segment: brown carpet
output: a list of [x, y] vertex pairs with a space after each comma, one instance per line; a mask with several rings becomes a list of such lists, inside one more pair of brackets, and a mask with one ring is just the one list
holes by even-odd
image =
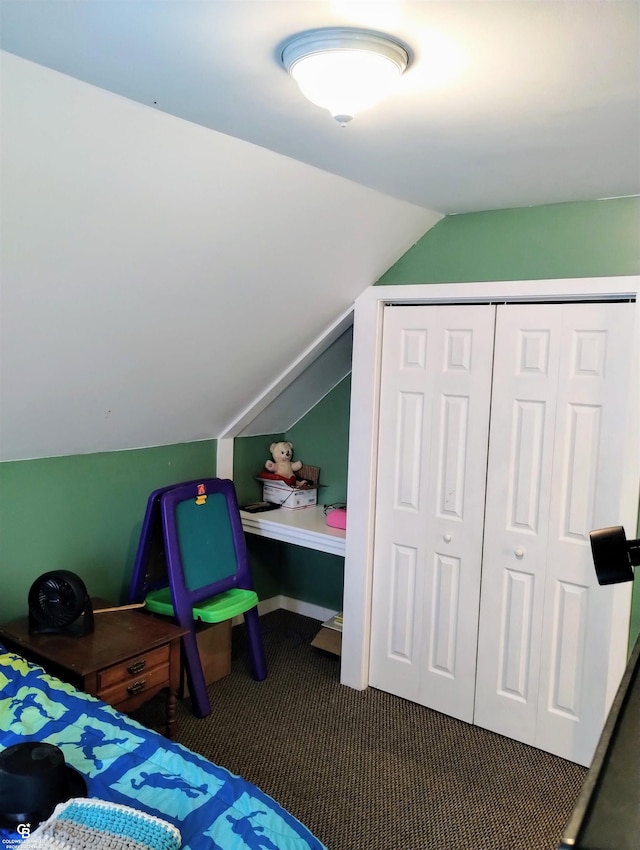
[[[339, 659], [309, 647], [319, 622], [280, 610], [262, 618], [269, 676], [260, 684], [250, 677], [243, 626], [233, 629], [233, 673], [209, 688], [213, 710], [211, 716], [201, 721], [191, 715], [188, 701], [178, 704], [179, 742], [259, 786], [310, 828], [330, 850], [555, 850], [587, 771], [577, 765], [374, 689], [358, 692], [339, 684]], [[160, 726], [164, 705], [155, 699], [134, 715], [143, 723]]]

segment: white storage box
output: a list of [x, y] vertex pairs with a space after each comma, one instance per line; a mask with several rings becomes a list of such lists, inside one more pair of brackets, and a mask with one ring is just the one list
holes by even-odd
[[303, 489], [299, 489], [290, 486], [281, 480], [262, 479], [263, 485], [263, 500], [269, 502], [277, 504], [286, 509], [298, 509], [318, 505], [318, 495], [320, 468], [315, 466], [303, 465], [297, 474], [299, 480], [303, 479], [314, 486]]
[[279, 504], [282, 508], [291, 509], [298, 509], [313, 506], [317, 504], [317, 498], [318, 490], [315, 488], [311, 489], [299, 489], [289, 486], [284, 482], [264, 480], [263, 485], [263, 500], [272, 503]]

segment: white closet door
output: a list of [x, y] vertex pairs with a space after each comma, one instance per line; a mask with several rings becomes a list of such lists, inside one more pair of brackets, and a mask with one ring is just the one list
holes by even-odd
[[557, 375], [560, 352], [562, 306], [536, 305], [508, 305], [499, 308], [497, 319], [486, 506], [481, 606], [478, 642], [478, 667], [474, 723], [533, 745], [536, 723], [548, 523], [553, 457]]
[[606, 687], [612, 668], [620, 675], [626, 662], [629, 619], [616, 613], [616, 596], [628, 597], [629, 585], [601, 587], [597, 583], [588, 537], [591, 529], [621, 524], [626, 508], [622, 502], [624, 469], [626, 464], [624, 429], [630, 415], [630, 373], [634, 309], [630, 303], [564, 306], [558, 382], [554, 458], [552, 480], [541, 658], [544, 665], [540, 678], [538, 718], [534, 745], [586, 765], [590, 763], [611, 702]]
[[615, 623], [616, 589], [598, 587], [587, 532], [603, 525], [620, 524], [623, 455], [633, 311], [630, 304], [566, 305], [507, 305], [498, 309], [489, 458], [475, 716], [477, 724], [583, 764], [589, 764], [608, 709], [606, 695], [612, 668], [623, 670], [629, 614]]
[[483, 515], [495, 307], [488, 306], [388, 307], [384, 313], [373, 592], [370, 684], [459, 718], [472, 721], [481, 566]]

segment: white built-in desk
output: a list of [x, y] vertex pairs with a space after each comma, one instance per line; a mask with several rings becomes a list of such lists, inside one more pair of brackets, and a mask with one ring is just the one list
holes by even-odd
[[249, 513], [241, 511], [242, 524], [245, 532], [251, 534], [298, 545], [320, 551], [341, 556], [345, 556], [345, 531], [327, 526], [322, 505], [293, 510], [281, 509], [259, 513]]

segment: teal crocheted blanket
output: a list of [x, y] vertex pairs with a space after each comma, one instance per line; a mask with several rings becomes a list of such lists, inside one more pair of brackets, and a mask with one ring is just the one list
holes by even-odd
[[181, 843], [180, 833], [176, 827], [163, 820], [132, 808], [95, 799], [73, 799], [57, 806], [51, 817], [40, 825], [20, 846], [26, 850], [84, 850], [88, 848], [99, 850], [179, 850]]

